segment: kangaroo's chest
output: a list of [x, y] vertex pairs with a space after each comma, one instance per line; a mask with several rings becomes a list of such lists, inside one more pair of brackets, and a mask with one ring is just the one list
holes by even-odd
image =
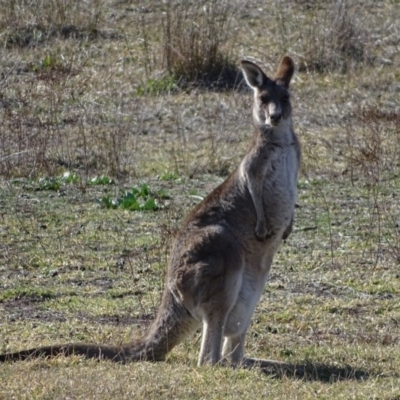
[[289, 151], [282, 154], [281, 158], [277, 159], [272, 163], [269, 171], [264, 179], [262, 196], [264, 211], [267, 219], [275, 221], [279, 224], [280, 221], [284, 226], [287, 220], [287, 219], [292, 217], [296, 200], [297, 184], [297, 161], [295, 157], [294, 151]]

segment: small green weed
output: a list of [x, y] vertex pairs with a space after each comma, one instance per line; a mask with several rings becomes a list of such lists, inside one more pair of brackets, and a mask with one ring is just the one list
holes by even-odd
[[35, 189], [39, 191], [44, 190], [58, 191], [63, 186], [67, 184], [77, 183], [79, 181], [79, 177], [77, 174], [67, 171], [62, 176], [56, 177], [45, 177], [39, 179], [38, 185]]
[[131, 190], [124, 193], [121, 197], [114, 199], [109, 196], [105, 196], [100, 199], [97, 199], [97, 202], [103, 207], [108, 209], [112, 209], [121, 208], [125, 210], [136, 211], [155, 211], [159, 209], [159, 206], [156, 197], [161, 198], [166, 198], [165, 193], [161, 191], [155, 193], [150, 191], [150, 190], [146, 184], [142, 184], [141, 186], [135, 187]]
[[[81, 181], [80, 176], [73, 172], [67, 171], [63, 175], [54, 177], [46, 177], [40, 178], [37, 185], [35, 185], [35, 190], [40, 191], [48, 190], [53, 191], [58, 191], [64, 186], [68, 184], [76, 184]], [[115, 180], [108, 176], [104, 175], [100, 175], [89, 179], [86, 181], [87, 185], [111, 185], [115, 184]]]
[[179, 177], [176, 173], [167, 171], [166, 171], [160, 175], [159, 178], [160, 180], [165, 181], [175, 181], [179, 179]]
[[88, 180], [88, 185], [110, 185], [115, 184], [115, 180], [105, 175], [99, 175], [101, 176], [96, 176]]
[[159, 79], [155, 78], [152, 78], [147, 81], [139, 86], [137, 90], [137, 96], [152, 95], [159, 95], [164, 94], [171, 93], [177, 90], [176, 79], [171, 75]]
[[58, 64], [58, 61], [55, 55], [52, 55], [50, 54], [45, 56], [41, 63], [42, 68], [50, 68], [48, 69], [56, 68]]

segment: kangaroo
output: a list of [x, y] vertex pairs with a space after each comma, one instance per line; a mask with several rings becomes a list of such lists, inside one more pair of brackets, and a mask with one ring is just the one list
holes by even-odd
[[253, 117], [255, 126], [255, 133], [251, 146], [238, 167], [227, 179], [194, 208], [184, 221], [182, 227], [175, 238], [167, 271], [164, 292], [158, 314], [144, 337], [118, 347], [95, 344], [68, 344], [47, 346], [0, 355], [0, 362], [25, 359], [33, 357], [79, 354], [89, 358], [107, 359], [118, 362], [143, 361], [160, 361], [190, 333], [202, 326], [202, 338], [198, 365], [224, 363], [235, 366], [251, 364], [251, 359], [244, 358], [244, 344], [251, 317], [264, 289], [274, 255], [283, 239], [287, 238], [292, 231], [296, 194], [296, 185], [300, 159], [300, 145], [292, 127], [292, 112], [288, 88], [294, 71], [294, 61], [286, 55], [280, 63], [273, 79], [269, 78], [256, 63], [245, 60], [241, 62], [245, 80], [254, 93]]

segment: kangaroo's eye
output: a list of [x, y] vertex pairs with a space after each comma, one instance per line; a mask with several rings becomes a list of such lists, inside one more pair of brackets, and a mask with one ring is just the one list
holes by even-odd
[[266, 95], [262, 95], [260, 99], [263, 104], [265, 104], [269, 102], [269, 97]]
[[285, 102], [289, 101], [290, 97], [289, 94], [286, 94], [282, 96], [281, 101]]

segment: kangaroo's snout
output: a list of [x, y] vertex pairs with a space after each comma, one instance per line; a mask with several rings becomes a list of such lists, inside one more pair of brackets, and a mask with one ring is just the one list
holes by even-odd
[[278, 125], [282, 118], [282, 115], [279, 111], [278, 113], [274, 113], [270, 115], [271, 125], [275, 125], [274, 126]]

